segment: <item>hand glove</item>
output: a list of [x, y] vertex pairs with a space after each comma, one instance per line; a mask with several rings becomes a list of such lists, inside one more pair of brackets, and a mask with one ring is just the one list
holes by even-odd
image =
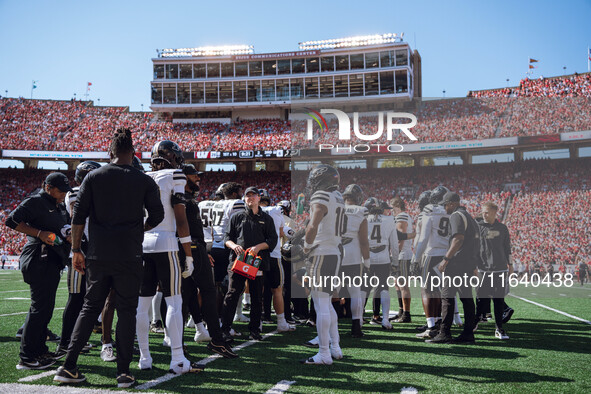
[[284, 226], [283, 228], [284, 234], [285, 236], [288, 240], [293, 238], [295, 233], [295, 231], [287, 226]]
[[193, 259], [194, 258], [190, 257], [187, 256], [185, 260], [185, 269], [182, 273], [182, 277], [186, 279], [187, 278], [191, 276], [194, 270]]
[[418, 262], [414, 259], [411, 260], [410, 268], [410, 272], [412, 276], [418, 276], [420, 273], [420, 267]]
[[368, 259], [363, 259], [363, 264], [366, 269], [369, 269], [371, 264], [371, 262], [370, 258], [366, 258]]

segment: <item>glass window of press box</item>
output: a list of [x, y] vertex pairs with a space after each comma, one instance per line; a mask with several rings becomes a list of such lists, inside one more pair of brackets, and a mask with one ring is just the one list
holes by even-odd
[[275, 101], [275, 81], [273, 80], [263, 80], [262, 82], [261, 80], [262, 97], [262, 101]]
[[276, 60], [272, 60], [270, 61], [264, 61], [263, 64], [263, 68], [264, 74], [265, 76], [272, 75], [276, 75]]
[[348, 84], [348, 76], [346, 75], [337, 75], [335, 76], [334, 77], [334, 87], [335, 97], [348, 97], [349, 93]]
[[396, 50], [396, 66], [404, 66], [408, 65], [408, 52], [405, 48], [400, 50]]
[[166, 67], [166, 78], [169, 79], [178, 79], [178, 70], [179, 68], [177, 64], [167, 64]]
[[351, 97], [358, 96], [363, 96], [364, 90], [364, 83], [363, 74], [356, 74], [352, 75], [349, 75], [349, 85], [350, 95]]
[[367, 96], [374, 95], [378, 95], [379, 93], [379, 86], [378, 73], [368, 73], [366, 74], [365, 75], [365, 95]]
[[200, 103], [204, 103], [204, 86], [202, 82], [200, 83], [192, 83], [191, 86], [191, 103], [194, 104]]
[[297, 58], [299, 59], [292, 59], [292, 74], [303, 73], [305, 72], [305, 59], [301, 58]]
[[219, 99], [220, 103], [231, 103], [232, 101], [232, 82], [219, 82]]
[[220, 76], [220, 63], [208, 63], [207, 66], [207, 78], [219, 78]]
[[208, 103], [218, 103], [218, 82], [206, 82], [205, 85], [205, 102]]
[[291, 72], [291, 62], [288, 58], [287, 60], [278, 60], [277, 63], [278, 74], [290, 74]]
[[194, 78], [205, 78], [206, 76], [206, 64], [202, 63], [198, 64], [194, 64], [193, 67]]
[[151, 100], [152, 104], [162, 104], [162, 85], [160, 84], [153, 84], [151, 87]]
[[163, 79], [164, 77], [164, 65], [154, 65], [154, 79]]
[[324, 72], [333, 72], [334, 70], [334, 57], [332, 56], [327, 56], [325, 57], [321, 57], [321, 71]]
[[408, 87], [407, 74], [405, 70], [398, 70], [395, 72], [396, 86], [396, 93], [407, 93], [408, 91]]
[[310, 73], [319, 72], [320, 66], [319, 58], [307, 58], [306, 61], [306, 69], [307, 73]]
[[234, 81], [233, 86], [234, 102], [246, 102], [246, 82], [244, 81]]
[[176, 84], [163, 84], [163, 103], [166, 104], [176, 104]]
[[276, 92], [277, 100], [289, 100], [290, 95], [289, 80], [287, 79], [278, 79], [280, 80], [276, 80]]
[[260, 81], [256, 80], [258, 81], [249, 81], [247, 82], [247, 86], [248, 102], [260, 102], [261, 100], [261, 92]]
[[353, 54], [351, 55], [350, 56], [350, 67], [352, 70], [357, 69], [363, 69], [364, 67], [364, 55], [362, 54]]
[[249, 64], [249, 75], [252, 76], [261, 76], [262, 74], [262, 62], [260, 61], [250, 61]]
[[295, 100], [302, 99], [304, 98], [303, 78], [298, 78], [296, 79], [291, 79], [290, 82], [291, 100]]
[[186, 83], [182, 83], [177, 85], [177, 98], [178, 104], [190, 104], [190, 84]]
[[221, 63], [221, 76], [224, 77], [233, 77], [234, 75], [234, 63]]
[[248, 76], [248, 63], [246, 62], [238, 62], [236, 63], [235, 64], [235, 75], [238, 77]]
[[183, 79], [191, 79], [193, 78], [192, 73], [192, 64], [181, 64], [180, 67], [180, 78]]

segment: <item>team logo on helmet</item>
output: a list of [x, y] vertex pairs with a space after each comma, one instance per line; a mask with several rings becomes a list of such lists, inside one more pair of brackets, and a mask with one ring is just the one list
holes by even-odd
[[363, 199], [363, 193], [362, 189], [359, 185], [355, 184], [349, 184], [345, 189], [343, 193], [343, 197], [346, 198], [353, 200], [353, 201], [355, 205], [359, 205], [362, 203]]
[[151, 154], [151, 162], [163, 161], [169, 164], [173, 168], [179, 168], [184, 162], [183, 153], [181, 149], [177, 144], [173, 142], [168, 140], [164, 140], [156, 143], [153, 148]]
[[340, 176], [338, 171], [333, 167], [329, 165], [325, 164], [320, 164], [311, 170], [307, 182], [307, 189], [312, 193], [316, 191], [321, 190], [328, 191], [337, 188], [340, 182]]

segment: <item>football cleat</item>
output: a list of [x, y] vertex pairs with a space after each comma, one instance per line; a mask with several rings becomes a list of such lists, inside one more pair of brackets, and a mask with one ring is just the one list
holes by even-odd
[[509, 338], [509, 337], [503, 329], [496, 329], [495, 332], [495, 337], [502, 340], [508, 340]]
[[332, 365], [333, 361], [331, 356], [327, 357], [323, 357], [319, 355], [321, 354], [316, 354], [315, 356], [302, 360], [300, 360], [300, 363], [310, 365]]
[[338, 346], [335, 346], [331, 345], [330, 347], [331, 357], [335, 360], [339, 360], [343, 358], [343, 353], [341, 347], [337, 345]]
[[73, 370], [67, 370], [62, 366], [58, 368], [55, 377], [54, 375], [53, 381], [64, 383], [80, 383], [85, 381], [86, 377], [78, 371], [78, 367]]

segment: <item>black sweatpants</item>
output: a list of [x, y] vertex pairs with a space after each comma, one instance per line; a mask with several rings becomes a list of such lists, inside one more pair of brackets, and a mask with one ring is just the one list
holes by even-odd
[[29, 278], [31, 301], [30, 309], [26, 317], [21, 340], [20, 353], [21, 360], [32, 361], [36, 358], [48, 352], [48, 348], [46, 344], [47, 332], [47, 327], [52, 317], [54, 311], [56, 292], [59, 284], [61, 267], [55, 263], [47, 261], [45, 271], [42, 277]]
[[263, 276], [257, 276], [254, 281], [245, 277], [230, 271], [229, 274], [229, 289], [224, 299], [222, 317], [222, 331], [226, 333], [230, 331], [239, 299], [244, 290], [246, 282], [248, 279], [251, 302], [249, 329], [251, 333], [260, 333], [260, 326], [262, 311], [262, 306]]
[[[495, 324], [497, 329], [502, 329], [502, 325], [503, 313], [505, 309], [505, 305], [504, 298], [492, 298], [494, 309]], [[490, 302], [491, 298], [477, 298], [476, 307], [476, 316], [479, 318], [486, 315], [486, 313], [490, 312]]]
[[455, 297], [458, 293], [463, 306], [464, 314], [464, 326], [463, 333], [469, 336], [473, 335], [473, 331], [475, 320], [475, 306], [471, 287], [467, 286], [459, 287], [449, 286], [451, 287], [442, 286], [441, 290], [442, 312], [441, 332], [451, 336], [451, 327], [453, 322], [455, 302]]
[[111, 289], [114, 289], [114, 302], [116, 307], [118, 319], [116, 328], [117, 368], [117, 375], [124, 373], [129, 374], [129, 366], [132, 360], [136, 323], [136, 316], [143, 266], [142, 261], [106, 261], [86, 260], [86, 284], [87, 290], [82, 310], [76, 322], [64, 365], [65, 369], [72, 369], [76, 367], [78, 356], [90, 337], [93, 327], [105, 304], [106, 299]]

